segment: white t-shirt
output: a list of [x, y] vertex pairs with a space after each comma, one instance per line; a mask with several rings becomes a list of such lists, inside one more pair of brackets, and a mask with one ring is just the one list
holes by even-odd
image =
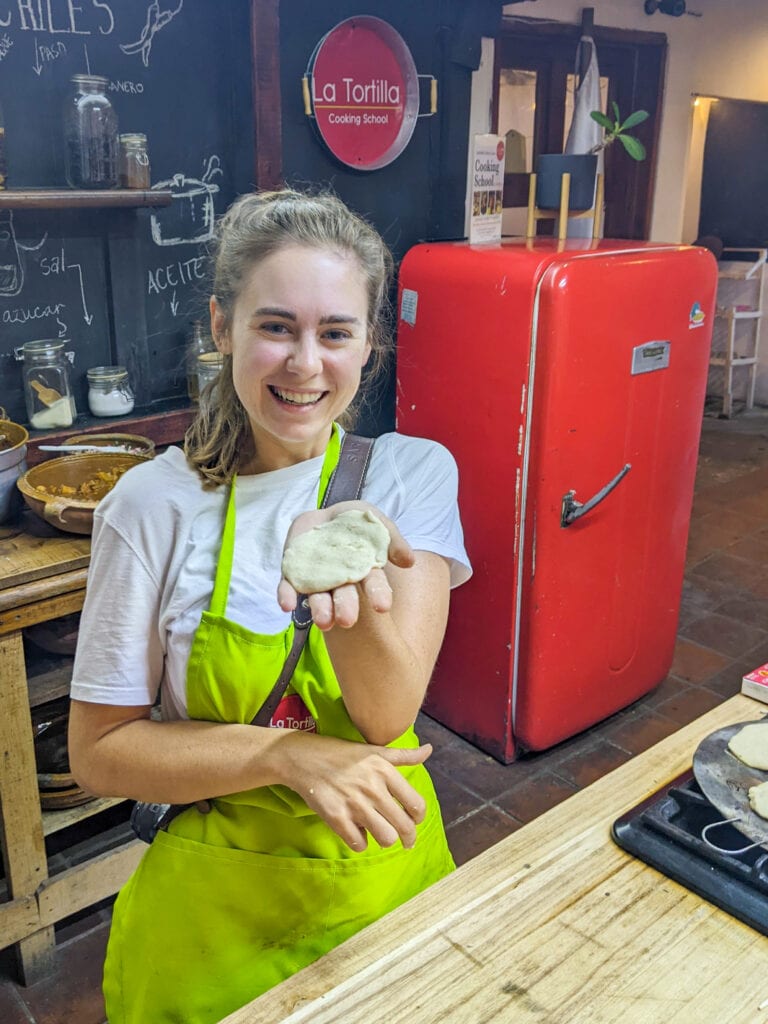
[[[155, 459], [132, 469], [100, 504], [94, 518], [92, 554], [70, 693], [77, 700], [124, 706], [154, 704], [161, 682], [163, 718], [186, 718], [186, 669], [193, 636], [211, 598], [229, 487], [207, 491], [179, 448], [170, 448]], [[280, 609], [276, 598], [284, 542], [289, 526], [299, 513], [316, 508], [322, 456], [277, 471], [237, 478], [235, 553], [226, 617], [257, 633], [275, 634], [288, 626], [291, 616]], [[442, 555], [450, 563], [452, 588], [471, 576], [457, 506], [457, 470], [453, 458], [443, 446], [428, 440], [392, 433], [377, 437], [362, 496], [393, 520], [412, 548]]]

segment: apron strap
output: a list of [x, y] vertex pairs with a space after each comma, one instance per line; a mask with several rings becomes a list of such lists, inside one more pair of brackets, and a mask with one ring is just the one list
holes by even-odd
[[[235, 493], [236, 475], [230, 487], [218, 561], [210, 603], [209, 610], [213, 615], [224, 617], [225, 615], [233, 565], [235, 538]], [[330, 482], [335, 474], [341, 451], [340, 431], [337, 424], [333, 423], [331, 437], [327, 446], [320, 475], [317, 498], [317, 508], [324, 507], [324, 501], [330, 493]]]
[[[323, 508], [343, 500], [355, 500], [360, 496], [373, 449], [374, 439], [346, 433], [342, 442], [337, 464], [329, 483], [321, 504]], [[309, 633], [312, 617], [306, 594], [299, 594], [292, 618], [294, 627], [291, 648], [278, 678], [270, 693], [250, 724], [264, 726], [268, 725], [290, 682]]]
[[372, 454], [374, 439], [346, 433], [341, 446], [341, 451], [324, 497], [319, 507], [324, 508], [341, 501], [358, 499], [360, 495]]

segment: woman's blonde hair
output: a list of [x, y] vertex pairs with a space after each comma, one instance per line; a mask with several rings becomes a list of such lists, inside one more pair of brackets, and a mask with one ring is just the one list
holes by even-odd
[[[331, 250], [356, 259], [365, 278], [368, 292], [368, 337], [372, 353], [365, 376], [365, 388], [368, 392], [383, 370], [391, 346], [389, 326], [389, 295], [393, 266], [391, 254], [376, 230], [331, 193], [310, 194], [289, 189], [248, 194], [237, 199], [218, 223], [213, 249], [214, 267], [213, 290], [227, 330], [231, 326], [234, 307], [244, 283], [256, 264], [287, 245], [300, 245]], [[225, 355], [218, 379], [201, 393], [198, 414], [185, 435], [185, 454], [208, 488], [228, 483], [241, 466], [255, 454], [248, 416], [234, 388], [231, 355]], [[361, 401], [361, 392], [339, 420], [346, 429], [353, 426]]]

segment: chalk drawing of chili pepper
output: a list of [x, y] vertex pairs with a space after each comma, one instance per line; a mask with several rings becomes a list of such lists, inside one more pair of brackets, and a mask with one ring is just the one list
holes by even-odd
[[146, 21], [139, 38], [136, 42], [120, 45], [120, 49], [126, 54], [130, 55], [140, 52], [144, 66], [148, 66], [152, 43], [154, 35], [174, 18], [182, 9], [184, 0], [179, 0], [178, 6], [173, 10], [168, 9], [161, 11], [159, 0], [152, 0], [148, 8]]

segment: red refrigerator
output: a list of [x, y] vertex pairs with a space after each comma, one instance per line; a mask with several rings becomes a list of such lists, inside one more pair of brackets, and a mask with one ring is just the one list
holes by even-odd
[[666, 678], [673, 658], [715, 305], [716, 263], [703, 248], [638, 242], [574, 240], [562, 243], [516, 239], [493, 245], [425, 242], [405, 254], [398, 280], [397, 429], [403, 433], [430, 437], [447, 445], [459, 465], [461, 514], [475, 577], [453, 593], [448, 630], [424, 707], [427, 713], [506, 764], [524, 750], [543, 750], [585, 729], [638, 699]]

